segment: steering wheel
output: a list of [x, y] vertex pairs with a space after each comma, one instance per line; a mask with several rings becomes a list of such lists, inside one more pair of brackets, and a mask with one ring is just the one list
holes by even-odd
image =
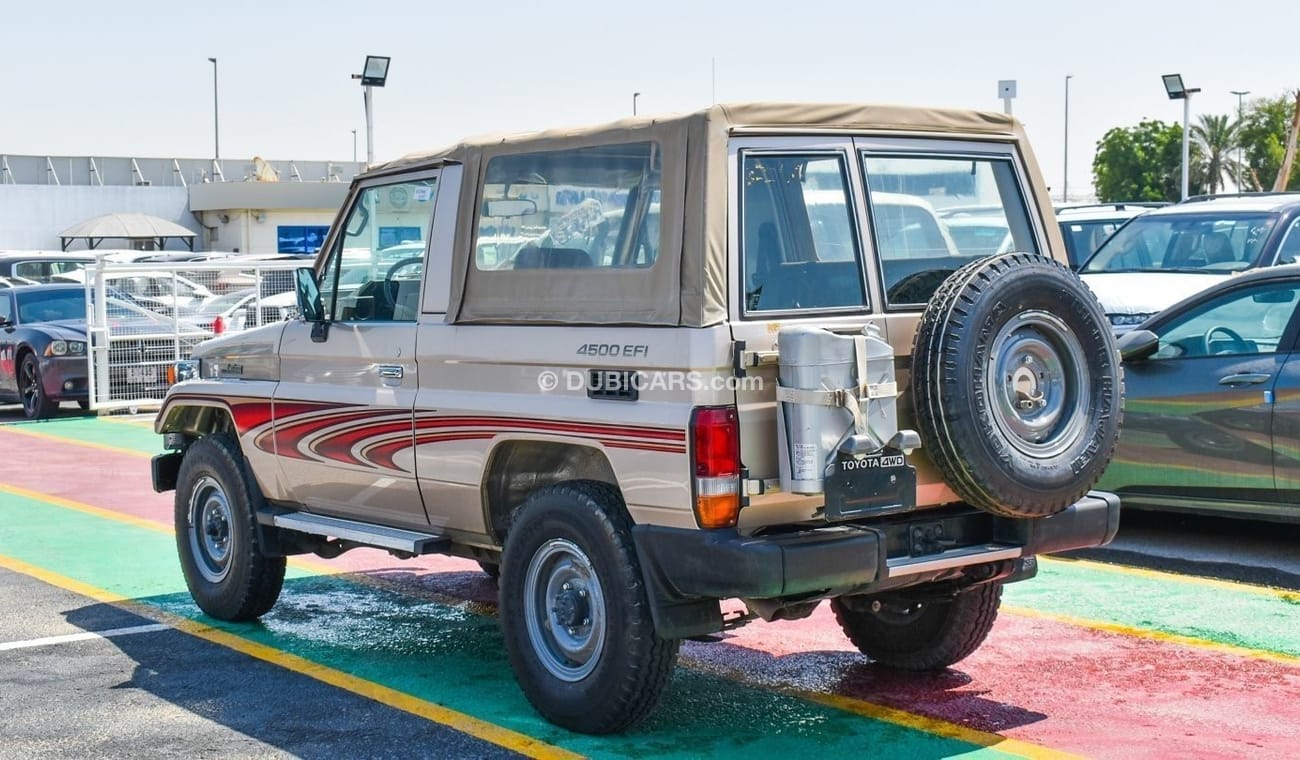
[[[1203, 341], [1207, 355], [1215, 355], [1239, 353], [1248, 353], [1251, 345], [1237, 332], [1225, 326], [1216, 325], [1208, 329], [1204, 334]], [[1218, 342], [1223, 343], [1223, 340], [1215, 340], [1216, 335], [1223, 336], [1228, 344], [1219, 350], [1212, 349], [1213, 343]]]
[[423, 256], [413, 256], [398, 260], [386, 270], [381, 290], [382, 295], [386, 301], [385, 307], [389, 309], [395, 308], [397, 295], [397, 285], [394, 281], [395, 275], [399, 270], [415, 265], [422, 264]]

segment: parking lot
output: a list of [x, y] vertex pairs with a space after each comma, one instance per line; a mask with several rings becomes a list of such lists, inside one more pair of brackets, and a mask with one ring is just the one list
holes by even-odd
[[569, 733], [544, 722], [526, 703], [510, 674], [495, 617], [496, 586], [469, 561], [437, 557], [401, 562], [375, 550], [357, 550], [334, 560], [294, 559], [281, 601], [259, 624], [223, 624], [202, 615], [185, 592], [171, 533], [172, 494], [154, 494], [149, 486], [148, 457], [160, 447], [146, 417], [92, 418], [65, 412], [50, 423], [24, 423], [13, 409], [0, 411], [0, 602], [0, 678], [6, 757], [183, 755], [218, 756], [761, 756], [872, 751], [887, 756], [1293, 757], [1300, 739], [1300, 573], [1293, 527], [1132, 514], [1114, 545], [1080, 557], [1044, 559], [1035, 581], [1008, 586], [1001, 615], [985, 647], [952, 669], [928, 676], [892, 672], [867, 663], [845, 639], [824, 606], [804, 622], [752, 625], [711, 642], [688, 642], [664, 703], [652, 718], [625, 736], [595, 737]]

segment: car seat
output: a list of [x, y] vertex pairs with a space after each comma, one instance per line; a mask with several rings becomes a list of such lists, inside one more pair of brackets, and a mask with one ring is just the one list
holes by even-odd
[[1206, 265], [1235, 261], [1235, 257], [1231, 243], [1226, 233], [1212, 232], [1204, 235], [1202, 242], [1202, 250]]

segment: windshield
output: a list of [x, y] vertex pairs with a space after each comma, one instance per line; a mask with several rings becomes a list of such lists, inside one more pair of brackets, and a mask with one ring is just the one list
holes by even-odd
[[1072, 267], [1077, 267], [1084, 262], [1118, 229], [1129, 219], [1112, 219], [1081, 221], [1061, 221], [1060, 226], [1066, 246], [1069, 260]]
[[1227, 272], [1243, 270], [1254, 265], [1277, 219], [1273, 214], [1180, 214], [1138, 216], [1119, 230], [1102, 245], [1082, 269], [1083, 273], [1147, 272]]

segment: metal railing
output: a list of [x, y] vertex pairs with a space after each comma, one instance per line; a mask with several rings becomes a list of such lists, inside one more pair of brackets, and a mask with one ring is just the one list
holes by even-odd
[[89, 408], [98, 412], [157, 407], [175, 380], [174, 363], [189, 358], [197, 345], [215, 335], [247, 329], [294, 316], [293, 271], [309, 261], [134, 263], [116, 263], [103, 259], [84, 270], [87, 311], [87, 369]]

